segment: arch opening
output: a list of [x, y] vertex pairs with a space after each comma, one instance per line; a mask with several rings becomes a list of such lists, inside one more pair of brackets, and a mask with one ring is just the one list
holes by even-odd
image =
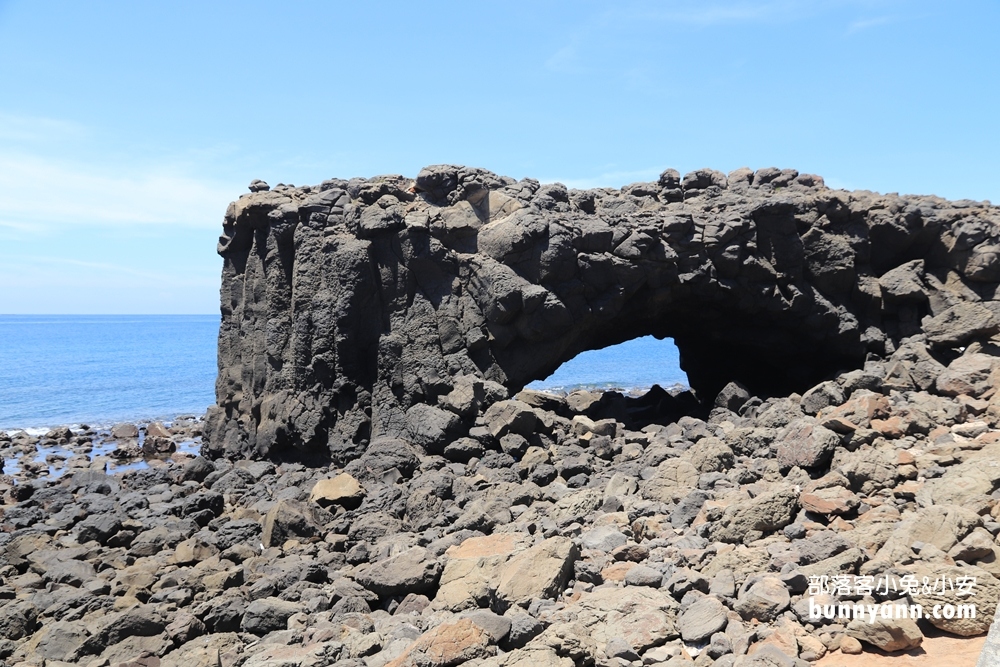
[[643, 394], [656, 384], [669, 391], [679, 392], [689, 388], [687, 375], [680, 367], [680, 352], [673, 340], [668, 338], [660, 340], [651, 335], [646, 335], [622, 343], [583, 352], [562, 364], [548, 377], [528, 383], [525, 388], [530, 390], [567, 393], [580, 389], [607, 391], [613, 390], [634, 396]]
[[571, 397], [578, 394], [589, 395], [584, 401], [590, 403], [589, 414], [594, 417], [611, 417], [637, 428], [653, 423], [670, 423], [685, 415], [705, 417], [709, 409], [693, 392], [681, 364], [681, 353], [672, 338], [646, 334], [627, 340], [585, 350], [564, 362], [546, 377], [527, 383], [523, 389]]
[[599, 314], [585, 317], [563, 336], [542, 343], [519, 341], [493, 353], [499, 364], [507, 372], [507, 385], [513, 394], [522, 389], [538, 389], [538, 382], [557, 384], [546, 379], [568, 361], [590, 351], [609, 349], [632, 340], [668, 341], [675, 361], [689, 391], [669, 390], [662, 383], [653, 396], [643, 397], [648, 404], [659, 404], [657, 420], [668, 421], [687, 415], [706, 418], [718, 394], [731, 382], [741, 384], [750, 395], [763, 399], [803, 392], [840, 372], [864, 367], [865, 349], [855, 328], [804, 330], [802, 308], [759, 311], [747, 305], [746, 286], [721, 294], [675, 294], [676, 286], [642, 287], [631, 294], [621, 295], [616, 303]]

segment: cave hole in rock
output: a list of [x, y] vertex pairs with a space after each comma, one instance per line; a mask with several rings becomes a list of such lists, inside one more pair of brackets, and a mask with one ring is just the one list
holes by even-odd
[[679, 352], [672, 339], [659, 340], [651, 335], [647, 335], [605, 348], [585, 351], [565, 362], [546, 378], [528, 383], [526, 389], [558, 393], [584, 389], [604, 391], [615, 390], [634, 396], [639, 396], [655, 385], [670, 390], [679, 391], [688, 387], [687, 376], [680, 366]]
[[680, 364], [680, 353], [672, 338], [658, 339], [650, 334], [601, 348], [583, 351], [562, 364], [544, 379], [529, 382], [524, 389], [562, 395], [580, 391], [606, 394], [598, 412], [622, 415], [622, 410], [630, 423], [650, 423], [660, 421], [671, 421], [686, 414], [701, 413], [705, 411], [690, 389], [687, 376]]

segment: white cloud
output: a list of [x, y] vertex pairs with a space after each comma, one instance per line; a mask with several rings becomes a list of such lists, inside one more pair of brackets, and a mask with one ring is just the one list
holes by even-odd
[[80, 224], [97, 225], [142, 225], [219, 226], [228, 202], [241, 191], [237, 186], [203, 181], [182, 172], [159, 169], [114, 170], [76, 163], [53, 160], [28, 153], [0, 153], [0, 181], [5, 185], [0, 191], [0, 226], [27, 229]]

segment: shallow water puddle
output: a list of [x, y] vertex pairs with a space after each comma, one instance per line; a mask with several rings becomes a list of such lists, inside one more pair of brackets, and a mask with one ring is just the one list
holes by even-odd
[[[112, 453], [121, 446], [119, 442], [110, 438], [108, 434], [96, 433], [89, 447], [82, 446], [75, 451], [63, 445], [35, 445], [35, 455], [30, 459], [32, 463], [46, 465], [48, 477], [59, 478], [68, 471], [78, 469], [74, 466], [67, 466], [66, 462], [75, 457], [85, 457], [90, 462], [103, 458], [108, 459], [104, 469], [110, 474], [117, 474], [150, 468], [150, 459], [142, 458], [115, 459], [111, 457]], [[176, 452], [194, 457], [200, 455], [201, 437], [194, 437], [176, 444]], [[3, 474], [16, 476], [23, 472], [21, 462], [25, 457], [3, 458]], [[141, 429], [136, 443], [141, 447], [145, 436], [145, 429]], [[164, 426], [170, 427], [170, 423], [165, 421]]]

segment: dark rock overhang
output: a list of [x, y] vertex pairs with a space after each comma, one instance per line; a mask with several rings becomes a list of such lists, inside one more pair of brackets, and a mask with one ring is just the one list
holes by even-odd
[[341, 463], [359, 456], [374, 436], [404, 437], [431, 450], [482, 425], [485, 410], [579, 353], [647, 335], [674, 338], [693, 391], [708, 402], [731, 380], [760, 396], [800, 393], [836, 372], [861, 367], [868, 358], [888, 358], [908, 336], [926, 335], [935, 353], [946, 358], [976, 335], [995, 333], [1000, 305], [994, 298], [1000, 279], [1000, 209], [986, 203], [826, 189], [821, 178], [786, 170], [695, 171], [683, 177], [669, 169], [656, 182], [585, 191], [498, 176], [482, 169], [435, 165], [413, 180], [399, 176], [327, 181], [316, 187], [267, 186], [259, 181], [227, 210], [219, 251], [223, 258], [217, 406], [210, 410], [207, 438], [210, 454], [259, 458], [293, 451], [319, 453]]

